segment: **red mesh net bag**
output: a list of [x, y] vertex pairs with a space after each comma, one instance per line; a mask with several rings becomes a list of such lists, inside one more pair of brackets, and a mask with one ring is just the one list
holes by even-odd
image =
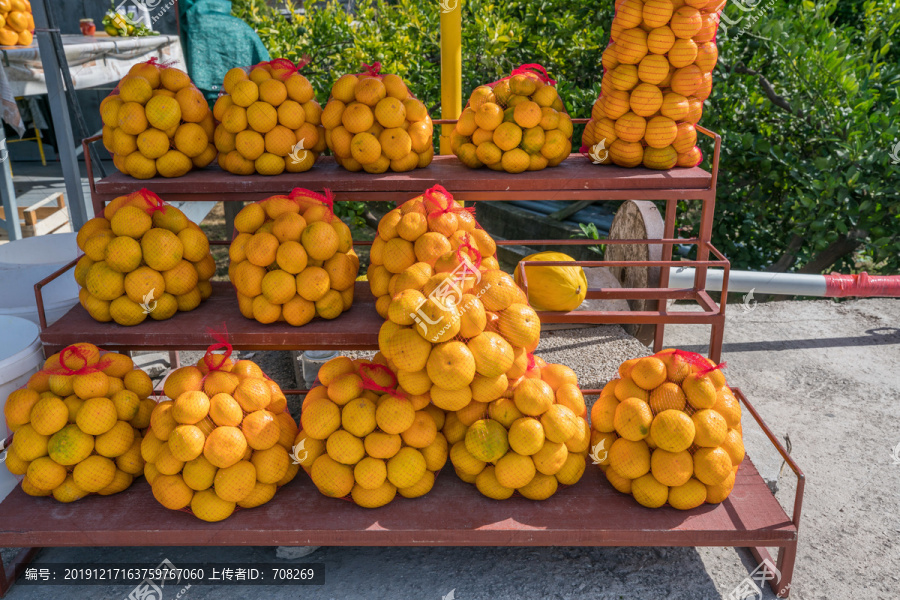
[[396, 375], [402, 393], [424, 397], [447, 414], [442, 430], [450, 445], [450, 459], [460, 477], [491, 498], [504, 499], [516, 492], [533, 499], [545, 499], [555, 493], [558, 485], [575, 483], [583, 474], [589, 439], [585, 405], [574, 371], [562, 365], [548, 364], [532, 354], [540, 340], [540, 320], [511, 276], [500, 270], [493, 255], [497, 245], [487, 232], [479, 228], [468, 210], [457, 205], [448, 191], [437, 185], [382, 217], [371, 253], [369, 279], [379, 312], [386, 320], [379, 332], [379, 361], [385, 362]]
[[232, 360], [232, 348], [226, 336], [213, 334], [217, 341], [195, 365], [182, 367], [171, 372], [164, 382], [164, 398], [156, 404], [150, 416], [150, 426], [140, 448], [146, 464], [144, 473], [158, 502], [171, 510], [187, 510], [203, 521], [220, 521], [230, 516], [236, 509], [257, 507], [271, 500], [279, 487], [291, 481], [300, 468], [292, 450], [298, 427], [287, 409], [287, 400], [277, 383], [271, 379], [251, 360]]
[[475, 88], [451, 135], [451, 150], [469, 168], [487, 167], [512, 173], [537, 170], [557, 165], [570, 155], [573, 124], [555, 87], [556, 83], [540, 64], [524, 64], [517, 68], [506, 78]]
[[335, 319], [352, 306], [359, 259], [354, 250], [350, 228], [333, 213], [333, 195], [327, 188], [323, 194], [296, 187], [287, 195], [279, 195], [245, 206], [235, 218], [235, 236], [229, 249], [229, 277], [236, 290], [241, 314], [265, 324], [282, 321], [294, 326], [302, 326], [316, 317]]
[[321, 126], [322, 109], [316, 99], [312, 85], [299, 71], [308, 63], [308, 58], [296, 64], [286, 59], [277, 59], [247, 67], [234, 67], [224, 77], [222, 93], [214, 105], [213, 114], [217, 123], [212, 139], [218, 154], [218, 164], [223, 169], [236, 175], [295, 173], [309, 170], [326, 147], [324, 130]]
[[148, 375], [136, 367], [128, 356], [102, 350], [93, 344], [79, 343], [67, 347], [47, 359], [42, 369], [31, 377], [25, 387], [14, 391], [6, 398], [4, 412], [7, 434], [13, 433], [12, 442], [6, 450], [5, 467], [14, 475], [20, 477], [23, 491], [32, 496], [51, 496], [59, 502], [74, 502], [90, 494], [111, 495], [127, 489], [135, 478], [143, 474], [144, 462], [141, 454], [142, 434], [149, 424], [154, 402], [150, 397], [154, 388]]
[[448, 443], [441, 430], [444, 424], [444, 412], [429, 402], [428, 395], [412, 395], [399, 390], [395, 373], [383, 363], [338, 357], [324, 364], [319, 371], [319, 383], [304, 399], [301, 417], [301, 428], [295, 446], [301, 457], [300, 463], [321, 493], [329, 497], [346, 498], [365, 508], [377, 508], [391, 502], [398, 494], [408, 499], [423, 496], [433, 488], [436, 475], [447, 461]]
[[120, 172], [138, 179], [148, 179], [156, 176], [181, 177], [193, 169], [207, 167], [216, 157], [216, 150], [213, 144], [214, 128], [213, 115], [204, 96], [185, 72], [175, 67], [173, 63], [158, 63], [154, 57], [145, 62], [134, 65], [113, 90], [100, 104], [103, 144], [110, 151], [115, 166]]
[[193, 310], [212, 293], [211, 279], [217, 272], [207, 236], [198, 225], [190, 221], [177, 207], [167, 204], [156, 194], [144, 188], [133, 193], [115, 198], [104, 207], [103, 215], [90, 220], [81, 227], [76, 238], [79, 249], [85, 253], [75, 265], [74, 276], [80, 288], [79, 301], [92, 318], [101, 322], [114, 322], [123, 326], [138, 325], [147, 319], [162, 320], [172, 317], [176, 312]]
[[678, 3], [667, 0], [620, 0], [617, 4], [609, 44], [603, 55], [603, 75], [600, 96], [594, 105], [591, 119], [584, 129], [582, 152], [589, 155], [595, 164], [614, 164], [625, 167], [643, 166], [663, 170], [675, 167], [694, 167], [702, 161], [702, 153], [696, 144], [697, 134], [695, 126], [702, 116], [703, 102], [711, 95], [712, 73], [717, 61], [716, 31], [725, 0], [692, 0]]
[[722, 372], [726, 363], [717, 364], [695, 353], [669, 348], [649, 357], [630, 359], [619, 366], [619, 377], [606, 385], [591, 409], [591, 458], [604, 472], [609, 482], [620, 492], [630, 494], [642, 505], [655, 508], [668, 504], [677, 509], [688, 510], [706, 503], [712, 504], [724, 501], [733, 489], [737, 472], [745, 454], [742, 438], [741, 409]]
[[328, 146], [341, 166], [350, 171], [365, 171], [371, 173], [382, 173], [387, 171], [402, 172], [429, 166], [434, 154], [432, 120], [425, 105], [412, 94], [403, 80], [395, 74], [382, 74], [379, 61], [370, 65], [363, 63], [361, 73], [343, 75], [333, 85], [329, 99], [322, 116], [322, 123], [325, 127]]

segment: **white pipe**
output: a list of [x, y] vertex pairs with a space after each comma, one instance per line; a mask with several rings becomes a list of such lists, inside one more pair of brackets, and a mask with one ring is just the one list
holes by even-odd
[[[733, 292], [747, 293], [789, 295], [826, 297], [826, 276], [815, 274], [778, 273], [731, 270], [729, 274], [728, 291]], [[694, 285], [695, 268], [673, 267], [669, 271], [669, 288], [689, 288]], [[722, 291], [723, 269], [708, 269], [706, 287], [710, 291]]]

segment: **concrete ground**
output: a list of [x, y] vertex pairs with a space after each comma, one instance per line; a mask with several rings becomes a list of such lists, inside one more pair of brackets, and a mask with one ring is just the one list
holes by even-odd
[[[900, 597], [900, 516], [895, 509], [900, 502], [900, 366], [900, 301], [877, 299], [836, 303], [831, 301], [781, 302], [729, 308], [723, 357], [729, 384], [741, 387], [779, 438], [791, 439], [792, 455], [808, 476], [792, 597], [805, 600], [850, 597], [889, 599]], [[192, 600], [228, 598], [286, 598], [344, 599], [419, 598], [439, 600], [517, 598], [691, 600], [726, 598], [756, 565], [748, 551], [726, 548], [348, 548], [323, 548], [298, 561], [324, 564], [326, 583], [322, 586], [255, 587], [230, 585], [194, 585], [179, 597]], [[648, 352], [616, 326], [545, 334], [539, 354], [575, 367], [584, 387], [595, 387], [610, 378], [621, 360]], [[242, 565], [298, 562], [276, 559], [274, 547], [219, 548], [172, 547], [168, 548], [47, 548], [33, 564], [67, 562], [159, 564], [164, 557], [177, 564], [226, 561]], [[65, 595], [66, 600], [127, 598], [132, 586], [89, 586], [51, 587], [19, 584], [6, 597], [15, 600], [34, 600]], [[749, 454], [765, 477], [775, 479], [782, 463], [745, 411], [745, 440]], [[667, 328], [665, 344], [704, 352], [709, 329], [694, 325]], [[285, 353], [257, 353], [255, 357], [283, 383], [290, 383], [292, 367]], [[795, 487], [792, 473], [785, 467], [776, 496], [790, 513]], [[166, 589], [162, 600], [174, 599], [182, 588]]]

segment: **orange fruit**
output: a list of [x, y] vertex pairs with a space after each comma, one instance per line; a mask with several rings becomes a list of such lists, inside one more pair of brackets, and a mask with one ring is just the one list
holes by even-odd
[[652, 412], [648, 404], [640, 399], [631, 397], [620, 402], [615, 411], [614, 422], [616, 431], [621, 437], [633, 441], [638, 441], [647, 437], [650, 432], [650, 428], [653, 418]]
[[623, 438], [619, 438], [613, 442], [608, 451], [610, 470], [620, 477], [634, 480], [650, 472], [650, 453], [647, 444], [643, 441], [631, 441]]
[[661, 412], [654, 418], [650, 428], [651, 440], [660, 448], [672, 453], [677, 453], [688, 449], [694, 442], [696, 428], [693, 420], [685, 413], [679, 410], [668, 409]]
[[724, 448], [701, 448], [696, 451], [693, 456], [694, 466], [694, 472], [697, 479], [708, 486], [714, 486], [722, 483], [733, 474], [731, 460], [728, 453]]
[[666, 367], [662, 360], [654, 357], [645, 357], [636, 362], [633, 366], [629, 374], [634, 383], [646, 390], [652, 390], [665, 382], [666, 378]]
[[555, 396], [552, 387], [541, 379], [526, 378], [519, 383], [515, 388], [513, 394], [513, 399], [518, 410], [525, 415], [538, 417], [548, 410], [553, 404]]
[[428, 357], [426, 365], [427, 373], [435, 385], [448, 390], [458, 390], [468, 386], [474, 378], [476, 371], [475, 357], [466, 345], [458, 341], [450, 341], [441, 343], [434, 347]]
[[695, 430], [694, 444], [703, 447], [716, 447], [720, 445], [725, 441], [728, 431], [728, 425], [724, 418], [718, 412], [708, 409], [705, 409], [694, 412], [690, 417], [694, 424]]

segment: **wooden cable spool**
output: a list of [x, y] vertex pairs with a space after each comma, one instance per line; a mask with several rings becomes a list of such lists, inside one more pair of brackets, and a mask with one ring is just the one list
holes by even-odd
[[[664, 239], [664, 221], [653, 201], [637, 200], [629, 200], [622, 203], [615, 216], [609, 232], [608, 239]], [[616, 261], [658, 261], [662, 259], [662, 244], [607, 244], [605, 248], [605, 260]], [[624, 288], [658, 288], [660, 283], [660, 267], [634, 267], [610, 267], [609, 270]], [[625, 330], [646, 345], [652, 345], [656, 329], [656, 324], [628, 324], [623, 326]], [[656, 310], [656, 300], [638, 299], [627, 300], [632, 311]]]

